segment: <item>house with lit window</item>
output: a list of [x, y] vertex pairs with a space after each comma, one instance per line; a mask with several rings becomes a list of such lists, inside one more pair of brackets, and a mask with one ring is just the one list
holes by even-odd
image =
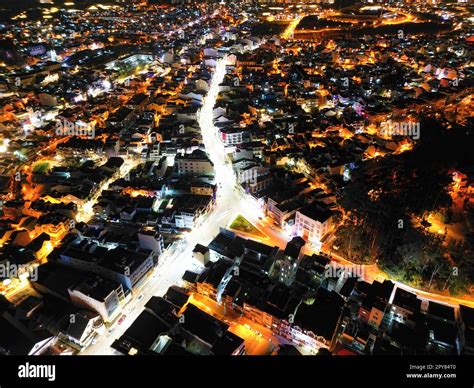
[[409, 326], [414, 326], [415, 322], [411, 319], [414, 315], [420, 312], [421, 300], [417, 298], [417, 295], [404, 290], [399, 288], [397, 288], [391, 308], [391, 312], [393, 317], [396, 321], [407, 324]]

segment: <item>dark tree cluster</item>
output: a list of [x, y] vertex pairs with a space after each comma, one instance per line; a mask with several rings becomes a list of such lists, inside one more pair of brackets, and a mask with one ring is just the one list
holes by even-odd
[[467, 166], [471, 163], [472, 154], [468, 151], [469, 135], [462, 128], [446, 129], [438, 122], [426, 119], [421, 122], [421, 138], [414, 150], [400, 155], [392, 155], [366, 162], [345, 190], [341, 199], [341, 205], [348, 216], [337, 231], [336, 245], [352, 261], [366, 264], [377, 262], [380, 268], [394, 277], [418, 287], [441, 290], [449, 290], [454, 294], [466, 293], [474, 280], [474, 239], [467, 238], [463, 241], [445, 241], [444, 235], [434, 235], [414, 220], [424, 220], [426, 213], [435, 211], [449, 215], [452, 202], [448, 192], [448, 188], [453, 179], [448, 172], [451, 168]]

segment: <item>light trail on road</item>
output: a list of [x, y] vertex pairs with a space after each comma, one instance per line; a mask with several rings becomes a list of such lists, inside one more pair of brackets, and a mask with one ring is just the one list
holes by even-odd
[[281, 38], [284, 39], [292, 39], [296, 28], [304, 17], [306, 16], [304, 15], [300, 16], [299, 16], [292, 20], [290, 23], [281, 35]]
[[[86, 223], [90, 221], [94, 214], [93, 207], [97, 203], [98, 199], [104, 190], [107, 190], [110, 184], [118, 178], [113, 178], [109, 179], [103, 183], [99, 189], [89, 201], [88, 201], [81, 207], [79, 209], [76, 216], [76, 222], [82, 222]], [[119, 177], [120, 178], [124, 178], [132, 170], [140, 164], [140, 162], [136, 160], [125, 160], [124, 166]]]
[[215, 181], [218, 186], [218, 194], [215, 205], [209, 214], [178, 243], [163, 253], [159, 259], [160, 263], [153, 276], [147, 281], [142, 290], [144, 296], [139, 302], [135, 299], [131, 301], [129, 306], [123, 311], [127, 316], [120, 325], [114, 325], [112, 334], [99, 336], [96, 343], [84, 350], [81, 354], [86, 355], [115, 354], [110, 345], [123, 334], [139, 315], [150, 298], [154, 296], [162, 296], [170, 286], [177, 284], [186, 270], [193, 266], [192, 251], [197, 243], [208, 244], [219, 232], [219, 227], [226, 227], [237, 214], [241, 213], [246, 215], [250, 213], [255, 216], [261, 213], [257, 203], [243, 194], [238, 188], [231, 164], [227, 162], [224, 146], [218, 137], [213, 121], [213, 111], [219, 92], [219, 86], [225, 77], [227, 60], [224, 58], [218, 61], [212, 78], [210, 88], [199, 114], [199, 120], [204, 144], [215, 169]]

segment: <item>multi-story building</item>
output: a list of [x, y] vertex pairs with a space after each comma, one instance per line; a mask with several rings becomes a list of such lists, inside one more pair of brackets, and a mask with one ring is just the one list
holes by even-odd
[[164, 250], [164, 244], [162, 235], [153, 231], [142, 230], [138, 232], [138, 238], [140, 245], [140, 247], [146, 250], [150, 250], [156, 252], [160, 256]]
[[331, 229], [333, 225], [332, 220], [334, 212], [328, 209], [323, 208], [317, 204], [311, 204], [296, 211], [295, 224], [295, 234], [301, 236], [303, 239], [312, 243], [320, 243], [322, 240]]
[[178, 154], [175, 158], [175, 172], [179, 175], [214, 175], [214, 168], [213, 164], [205, 152], [201, 150], [195, 150], [190, 154], [186, 154], [182, 155]]
[[237, 128], [228, 128], [224, 127], [226, 128], [221, 128], [219, 131], [222, 142], [227, 146], [231, 146], [241, 144], [244, 142], [245, 134], [245, 130], [244, 130]]
[[121, 284], [112, 282], [99, 277], [87, 279], [76, 285], [68, 288], [69, 295], [73, 303], [86, 307], [100, 314], [104, 322], [109, 322], [114, 320], [121, 312], [120, 301], [124, 300], [124, 292]]
[[398, 288], [396, 291], [392, 304], [391, 309], [391, 313], [394, 319], [399, 322], [406, 324], [409, 326], [413, 326], [416, 324], [412, 319], [413, 316], [420, 311], [421, 304], [421, 300], [417, 298], [416, 294], [411, 293], [402, 289]]
[[280, 226], [280, 227], [284, 226], [285, 222], [291, 218], [295, 213], [297, 209], [301, 207], [301, 203], [296, 199], [293, 198], [298, 194], [293, 192], [294, 193], [288, 193], [287, 197], [282, 194], [278, 193], [276, 195], [272, 195], [272, 197], [268, 197], [267, 202], [266, 212], [268, 216], [272, 219], [274, 224]]
[[149, 271], [154, 267], [156, 254], [152, 251], [142, 252], [128, 250], [121, 248], [109, 250], [103, 247], [89, 248], [89, 250], [68, 247], [59, 256], [59, 261], [63, 264], [83, 271], [87, 271], [98, 274], [108, 279], [122, 284], [124, 288], [131, 290], [139, 285]]

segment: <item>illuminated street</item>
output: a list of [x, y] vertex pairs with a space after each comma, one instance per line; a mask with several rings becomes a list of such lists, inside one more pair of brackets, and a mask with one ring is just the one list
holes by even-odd
[[[249, 320], [244, 317], [236, 316], [230, 313], [226, 313], [222, 306], [213, 301], [198, 294], [190, 295], [189, 302], [202, 310], [208, 313], [229, 325], [230, 325], [229, 331], [237, 335], [245, 340], [245, 345], [248, 355], [270, 355], [271, 353], [279, 343], [279, 340], [274, 336], [270, 330]], [[183, 307], [183, 314], [187, 310]]]

